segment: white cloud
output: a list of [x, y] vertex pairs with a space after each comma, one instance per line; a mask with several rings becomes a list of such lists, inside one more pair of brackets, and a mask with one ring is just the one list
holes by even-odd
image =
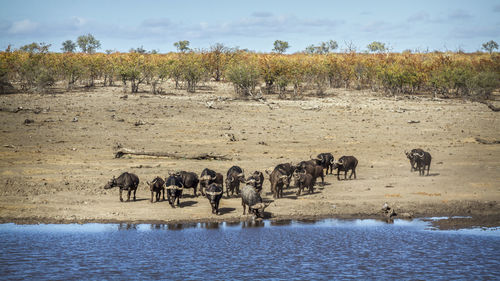
[[25, 19], [25, 20], [13, 22], [9, 29], [8, 28], [8, 33], [13, 35], [20, 34], [25, 34], [34, 32], [37, 28], [38, 28], [39, 24], [28, 19]]

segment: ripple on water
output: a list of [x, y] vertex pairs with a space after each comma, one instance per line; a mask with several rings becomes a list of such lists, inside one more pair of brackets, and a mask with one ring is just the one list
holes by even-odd
[[432, 230], [430, 223], [423, 220], [396, 220], [391, 224], [375, 220], [343, 220], [330, 219], [318, 221], [254, 221], [238, 223], [146, 224], [23, 225], [0, 224], [0, 267], [3, 277], [9, 279], [40, 279], [44, 280], [65, 279], [239, 279], [338, 279], [342, 278], [365, 279], [478, 279], [494, 279], [500, 277], [500, 229], [444, 231]]

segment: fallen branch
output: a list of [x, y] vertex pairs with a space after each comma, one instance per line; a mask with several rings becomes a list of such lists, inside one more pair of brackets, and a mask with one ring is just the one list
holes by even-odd
[[500, 111], [500, 107], [497, 107], [492, 104], [487, 102], [488, 103], [486, 103], [489, 108], [493, 111], [496, 112]]
[[485, 144], [500, 144], [500, 140], [488, 140], [477, 137], [475, 139], [478, 143]]
[[173, 153], [165, 152], [155, 152], [135, 151], [131, 149], [123, 148], [115, 153], [115, 158], [120, 158], [127, 154], [132, 155], [150, 156], [155, 157], [164, 157], [176, 159], [181, 159], [204, 160], [211, 160], [228, 161], [233, 159], [224, 155], [220, 155], [209, 153], [204, 153], [193, 155], [182, 155]]

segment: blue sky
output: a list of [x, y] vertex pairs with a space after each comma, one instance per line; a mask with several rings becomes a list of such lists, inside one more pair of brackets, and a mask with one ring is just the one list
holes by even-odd
[[207, 48], [216, 43], [222, 43], [227, 46], [244, 48], [261, 52], [270, 52], [276, 39], [287, 41], [290, 45], [289, 53], [302, 51], [309, 45], [329, 40], [337, 41], [341, 51], [349, 41], [356, 46], [358, 51], [365, 51], [368, 44], [374, 41], [383, 42], [397, 52], [407, 49], [454, 51], [460, 49], [470, 52], [480, 49], [482, 43], [492, 40], [500, 43], [500, 0], [450, 1], [439, 0], [427, 1], [317, 1], [313, 0], [289, 1], [256, 0], [250, 1], [155, 1], [149, 0], [119, 1], [95, 0], [79, 1], [73, 0], [55, 1], [0, 0], [0, 49], [5, 49], [10, 43], [16, 48], [32, 42], [44, 42], [52, 45], [51, 51], [60, 51], [62, 42], [69, 39], [75, 41], [79, 35], [91, 33], [102, 43], [100, 51], [109, 50], [125, 51], [142, 46], [147, 50], [155, 49], [164, 52], [175, 51], [173, 43], [182, 40], [189, 40], [192, 48]]

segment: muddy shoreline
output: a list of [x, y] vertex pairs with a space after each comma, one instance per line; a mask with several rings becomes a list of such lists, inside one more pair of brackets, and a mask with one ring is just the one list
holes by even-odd
[[[500, 213], [495, 213], [497, 210], [485, 212], [484, 208], [491, 208], [492, 204], [497, 202], [476, 203], [478, 202], [468, 202], [462, 206], [467, 211], [449, 213], [442, 210], [429, 213], [421, 213], [415, 214], [411, 217], [400, 216], [396, 216], [389, 218], [382, 212], [375, 214], [348, 214], [332, 216], [330, 215], [307, 215], [295, 216], [287, 215], [273, 216], [268, 211], [263, 218], [277, 223], [285, 221], [308, 221], [312, 223], [326, 219], [353, 220], [362, 219], [372, 219], [390, 223], [395, 219], [400, 219], [409, 220], [418, 219], [430, 222], [432, 226], [440, 230], [451, 230], [477, 228], [491, 228], [500, 227]], [[258, 220], [262, 220], [262, 218], [257, 219], [251, 216], [245, 216], [229, 218], [220, 217], [208, 217], [200, 219], [144, 220], [135, 220], [101, 219], [97, 218], [91, 219], [57, 219], [49, 217], [28, 217], [18, 218], [0, 217], [0, 224], [13, 223], [22, 225], [37, 224], [86, 224], [90, 223], [113, 224], [182, 224], [205, 223], [235, 223]], [[483, 210], [474, 210], [470, 209], [471, 203], [475, 203]], [[436, 210], [442, 207], [437, 207]]]

